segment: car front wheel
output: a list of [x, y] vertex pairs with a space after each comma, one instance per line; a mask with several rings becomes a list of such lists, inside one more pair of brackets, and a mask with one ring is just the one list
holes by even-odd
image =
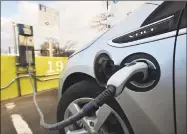
[[[129, 134], [133, 133], [132, 128], [131, 128], [129, 123], [122, 110], [119, 106], [115, 99], [111, 99], [105, 104], [101, 107], [95, 112], [91, 113], [79, 121], [60, 130], [58, 134]], [[62, 96], [59, 102], [57, 112], [57, 120], [58, 122], [63, 120], [73, 115], [80, 111], [82, 107], [102, 92], [102, 88], [98, 86], [96, 82], [90, 81], [82, 81], [80, 82], [75, 84], [66, 90], [64, 94]]]

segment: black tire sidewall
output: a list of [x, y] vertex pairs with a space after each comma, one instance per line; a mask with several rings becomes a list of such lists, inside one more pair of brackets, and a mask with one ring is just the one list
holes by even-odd
[[[68, 88], [61, 97], [61, 98], [59, 101], [57, 109], [57, 122], [64, 120], [64, 115], [66, 110], [70, 103], [77, 99], [82, 98], [94, 98], [100, 94], [104, 89], [98, 85], [95, 81], [86, 81], [86, 80], [77, 83]], [[118, 113], [118, 114], [123, 120], [129, 130], [130, 134], [134, 134], [134, 133], [130, 124], [125, 115], [123, 111], [115, 99], [110, 99], [106, 104], [110, 106], [114, 111]], [[65, 134], [65, 133], [64, 129], [60, 129], [62, 130], [59, 130], [59, 134]]]

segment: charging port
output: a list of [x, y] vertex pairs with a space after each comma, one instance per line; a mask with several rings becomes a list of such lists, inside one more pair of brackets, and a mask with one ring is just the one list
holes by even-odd
[[106, 86], [106, 84], [108, 80], [112, 75], [123, 67], [133, 65], [133, 63], [140, 62], [145, 62], [148, 66], [148, 74], [146, 77], [141, 73], [137, 73], [130, 79], [126, 85], [126, 87], [130, 89], [131, 90], [138, 92], [143, 92], [148, 91], [154, 88], [157, 84], [160, 78], [160, 68], [158, 63], [155, 58], [148, 54], [142, 53], [138, 53], [128, 56], [124, 59], [120, 65], [115, 65], [113, 60], [111, 59], [109, 55], [105, 53], [100, 53], [102, 54], [97, 55], [95, 59], [94, 65], [94, 69], [95, 77], [98, 83], [102, 86]]
[[105, 86], [109, 78], [117, 71], [123, 67], [120, 65], [114, 65], [114, 62], [113, 61], [108, 54], [104, 53], [102, 53], [98, 55], [95, 59], [94, 65], [94, 69], [95, 77], [97, 81], [101, 86]]
[[138, 92], [144, 92], [148, 91], [152, 89], [158, 84], [160, 77], [161, 73], [160, 71], [160, 67], [156, 59], [152, 56], [148, 54], [144, 53], [136, 53], [131, 55], [130, 55], [125, 58], [121, 63], [121, 66], [124, 66], [132, 62], [145, 62], [148, 66], [148, 75], [146, 79], [144, 80], [141, 78], [144, 77], [140, 74], [135, 74], [129, 81], [125, 86], [131, 90]]

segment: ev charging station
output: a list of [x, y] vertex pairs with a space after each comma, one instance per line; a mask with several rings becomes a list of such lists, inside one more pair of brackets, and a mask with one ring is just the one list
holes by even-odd
[[[18, 48], [16, 48], [18, 51], [18, 55], [16, 57], [16, 73], [17, 75], [18, 95], [21, 96], [21, 89], [20, 84], [21, 86], [20, 79], [20, 78], [24, 77], [28, 77], [27, 74], [28, 74], [28, 70], [32, 68], [32, 71], [33, 75], [36, 75], [35, 58], [34, 48], [33, 35], [33, 26], [28, 25], [24, 24], [19, 24], [19, 23], [15, 25], [14, 26], [16, 47]], [[34, 78], [34, 85], [36, 90], [37, 90], [36, 81]], [[29, 68], [29, 64], [30, 62], [30, 66]], [[24, 72], [23, 70], [24, 68]]]

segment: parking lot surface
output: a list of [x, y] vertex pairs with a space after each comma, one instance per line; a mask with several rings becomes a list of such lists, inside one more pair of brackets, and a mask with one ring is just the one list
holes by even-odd
[[[47, 131], [40, 127], [39, 122], [39, 116], [34, 105], [32, 95], [27, 95], [29, 96], [25, 96], [12, 99], [3, 101], [1, 103], [1, 134], [58, 134], [58, 132], [53, 132]], [[56, 111], [58, 99], [57, 101], [57, 90], [53, 89], [55, 90], [52, 90], [41, 92], [37, 94], [37, 101], [40, 106], [41, 109], [44, 114], [45, 119], [47, 123], [52, 123], [56, 122]]]

